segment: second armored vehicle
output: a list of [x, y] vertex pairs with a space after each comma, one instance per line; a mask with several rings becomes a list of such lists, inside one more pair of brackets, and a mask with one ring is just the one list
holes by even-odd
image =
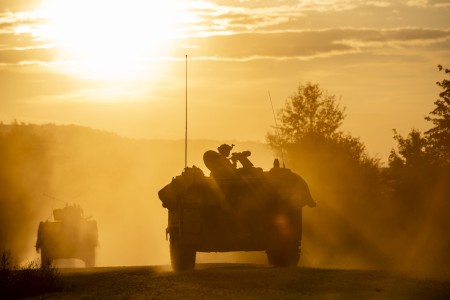
[[53, 210], [53, 215], [54, 221], [50, 221], [40, 222], [38, 230], [38, 235], [36, 245], [36, 250], [41, 252], [41, 265], [49, 264], [55, 259], [65, 259], [74, 258], [79, 259], [85, 262], [86, 267], [93, 267], [95, 264], [95, 249], [98, 245], [98, 233], [96, 221], [88, 218], [84, 217], [82, 208], [76, 205], [70, 206], [68, 205], [63, 208]]

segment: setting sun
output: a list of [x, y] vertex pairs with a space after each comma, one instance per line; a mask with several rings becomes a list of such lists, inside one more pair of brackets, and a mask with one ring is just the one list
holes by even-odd
[[59, 57], [70, 71], [83, 76], [96, 79], [103, 78], [128, 79], [138, 77], [144, 72], [148, 62], [165, 56], [171, 40], [177, 35], [177, 22], [180, 18], [181, 13], [177, 1], [161, 2], [155, 2], [139, 0], [124, 1], [90, 1], [86, 0], [68, 1], [61, 1], [47, 0], [42, 9], [42, 14], [48, 21], [40, 34], [53, 43], [59, 51]]

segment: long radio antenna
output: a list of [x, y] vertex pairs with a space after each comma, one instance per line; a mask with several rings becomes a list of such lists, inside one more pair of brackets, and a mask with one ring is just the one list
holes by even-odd
[[270, 91], [268, 91], [268, 93], [270, 101], [273, 114], [274, 122], [275, 122], [276, 130], [280, 143], [281, 156], [283, 165], [283, 167], [285, 167], [284, 156], [284, 154], [282, 142], [280, 132], [280, 130], [278, 126], [278, 123], [276, 118], [275, 113], [271, 96]]
[[188, 55], [185, 55], [185, 168], [187, 168], [187, 133], [188, 127], [187, 129], [188, 123], [187, 104], [187, 69]]

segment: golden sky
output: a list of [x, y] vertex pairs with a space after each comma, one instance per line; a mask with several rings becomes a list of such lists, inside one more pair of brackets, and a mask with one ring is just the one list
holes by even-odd
[[339, 97], [347, 115], [342, 129], [362, 139], [371, 154], [385, 159], [394, 143], [392, 128], [404, 135], [412, 128], [426, 130], [429, 125], [423, 118], [431, 111], [440, 90], [434, 83], [444, 77], [437, 69], [438, 63], [450, 68], [450, 0], [375, 1], [371, 0], [274, 0], [156, 1], [134, 0], [0, 0], [0, 121], [8, 123], [14, 120], [36, 123], [73, 123], [115, 132], [128, 137], [173, 139], [184, 137], [185, 69], [185, 55], [188, 55], [189, 138], [263, 140], [274, 122], [268, 94], [270, 90], [275, 109], [279, 109], [300, 83], [311, 81]]

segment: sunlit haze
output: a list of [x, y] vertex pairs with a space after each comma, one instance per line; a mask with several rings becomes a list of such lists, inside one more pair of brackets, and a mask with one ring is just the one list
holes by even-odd
[[85, 76], [94, 79], [103, 78], [110, 79], [110, 78], [127, 81], [150, 75], [151, 64], [157, 64], [156, 59], [166, 57], [169, 43], [180, 34], [177, 23], [184, 18], [178, 1], [172, 1], [161, 3], [157, 3], [146, 1], [135, 0], [126, 2], [120, 1], [47, 1], [37, 13], [45, 20], [43, 25], [32, 32], [37, 36], [57, 47], [57, 55], [63, 65], [67, 64], [68, 71], [79, 72], [75, 75]]
[[[337, 97], [346, 114], [341, 130], [359, 138], [371, 156], [378, 158], [386, 165], [390, 151], [395, 145], [393, 129], [405, 136], [413, 127], [425, 132], [431, 124], [423, 119], [433, 108], [433, 103], [439, 96], [440, 89], [436, 84], [444, 75], [436, 69], [439, 64], [450, 69], [450, 2], [445, 0], [398, 0], [392, 1], [352, 0], [318, 1], [271, 0], [263, 1], [217, 0], [194, 1], [184, 0], [159, 1], [137, 0], [1, 0], [0, 5], [0, 122], [7, 125], [14, 121], [37, 124], [78, 125], [116, 134], [121, 138], [169, 141], [183, 139], [185, 134], [185, 100], [188, 104], [188, 139], [198, 143], [189, 154], [189, 163], [203, 167], [201, 159], [205, 145], [214, 150], [218, 145], [210, 141], [241, 141], [260, 148], [238, 150], [253, 150], [257, 165], [267, 170], [272, 164], [271, 151], [254, 142], [265, 142], [266, 135], [275, 126], [272, 104], [276, 114], [300, 83], [313, 82]], [[88, 213], [101, 220], [99, 265], [144, 264], [169, 263], [165, 235], [166, 214], [155, 193], [183, 168], [182, 149], [173, 149], [174, 162], [160, 157], [173, 154], [161, 149], [155, 152], [161, 172], [157, 174], [143, 168], [152, 168], [154, 156], [142, 158], [133, 157], [149, 154], [141, 144], [130, 144], [131, 150], [112, 150], [109, 139], [104, 150], [112, 158], [133, 156], [132, 170], [121, 192], [109, 191], [110, 187], [119, 185], [120, 162], [104, 159], [104, 169], [117, 171], [116, 177], [102, 178], [101, 170], [91, 166], [101, 151], [79, 141], [84, 152], [73, 151], [90, 173], [72, 174], [78, 168], [77, 160], [54, 168], [49, 185], [53, 187], [49, 194], [68, 199], [84, 189], [91, 192], [78, 199]], [[142, 242], [142, 235], [130, 235], [126, 228], [120, 228], [117, 215], [136, 216], [132, 224], [132, 229], [158, 241], [156, 246], [147, 241], [144, 248], [134, 248], [128, 257], [122, 254], [129, 250], [116, 235], [127, 236], [127, 244], [138, 245]], [[106, 191], [117, 201], [110, 207], [107, 199], [96, 199]], [[52, 210], [49, 206], [39, 217], [48, 217]], [[152, 211], [152, 218], [138, 214], [143, 211]], [[114, 257], [111, 248], [123, 253]], [[116, 203], [132, 203], [126, 208]], [[105, 225], [117, 226], [107, 231]], [[36, 190], [40, 196], [47, 191]]]

